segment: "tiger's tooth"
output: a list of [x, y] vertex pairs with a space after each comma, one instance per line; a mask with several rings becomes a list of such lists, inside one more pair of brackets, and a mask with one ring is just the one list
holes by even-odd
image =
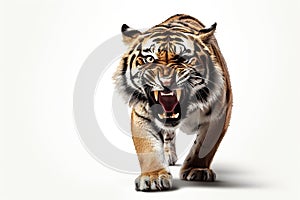
[[155, 89], [154, 94], [155, 100], [158, 101], [158, 91], [156, 90]]
[[180, 101], [181, 96], [181, 92], [183, 92], [179, 89], [176, 90], [177, 97], [177, 101]]
[[161, 92], [161, 95], [164, 96], [173, 96], [175, 94], [173, 92], [165, 93]]
[[179, 114], [179, 113], [175, 114], [171, 114], [173, 115], [169, 117], [171, 118], [178, 118]]
[[165, 117], [161, 114], [158, 114], [159, 118], [162, 119]]
[[162, 119], [166, 118], [166, 113], [162, 113], [164, 114], [158, 114], [159, 118]]

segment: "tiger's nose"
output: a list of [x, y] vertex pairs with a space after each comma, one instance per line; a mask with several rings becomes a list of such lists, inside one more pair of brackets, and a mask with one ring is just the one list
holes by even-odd
[[160, 80], [162, 84], [164, 87], [168, 87], [171, 86], [172, 80], [172, 78], [160, 78]]

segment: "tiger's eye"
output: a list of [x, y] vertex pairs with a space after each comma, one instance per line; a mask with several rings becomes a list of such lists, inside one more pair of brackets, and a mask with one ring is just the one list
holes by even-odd
[[154, 62], [154, 58], [151, 56], [147, 56], [146, 59], [147, 62], [150, 63]]

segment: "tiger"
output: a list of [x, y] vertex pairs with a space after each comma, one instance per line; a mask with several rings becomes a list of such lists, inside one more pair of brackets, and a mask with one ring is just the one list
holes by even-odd
[[128, 47], [113, 75], [114, 84], [116, 89], [123, 97], [131, 110], [131, 134], [142, 173], [135, 180], [135, 190], [140, 191], [168, 190], [172, 188], [172, 177], [169, 166], [175, 165], [177, 160], [175, 142], [177, 131], [189, 134], [195, 134], [195, 140], [180, 170], [180, 179], [188, 181], [194, 181], [211, 182], [216, 180], [216, 174], [210, 167], [213, 158], [229, 125], [233, 99], [230, 79], [225, 60], [221, 52], [214, 34], [216, 29], [216, 23], [207, 28], [198, 20], [190, 15], [178, 14], [169, 18], [163, 22], [143, 32], [132, 28], [124, 23], [121, 28], [123, 41]]

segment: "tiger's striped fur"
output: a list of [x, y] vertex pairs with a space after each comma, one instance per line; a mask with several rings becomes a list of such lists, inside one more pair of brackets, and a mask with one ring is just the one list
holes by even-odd
[[218, 147], [228, 127], [232, 108], [232, 97], [231, 86], [227, 67], [214, 35], [216, 24], [207, 29], [200, 21], [190, 16], [181, 14], [171, 17], [160, 24], [142, 33], [123, 24], [122, 29], [124, 42], [129, 45], [129, 50], [124, 55], [114, 76], [116, 87], [132, 108], [131, 123], [132, 136], [141, 168], [141, 174], [136, 180], [136, 189], [144, 191], [168, 189], [172, 187], [172, 177], [167, 166], [174, 165], [177, 160], [175, 145], [175, 130], [179, 129], [184, 132], [197, 134], [194, 144], [183, 164], [180, 174], [182, 180], [215, 181], [215, 173], [209, 168]]

